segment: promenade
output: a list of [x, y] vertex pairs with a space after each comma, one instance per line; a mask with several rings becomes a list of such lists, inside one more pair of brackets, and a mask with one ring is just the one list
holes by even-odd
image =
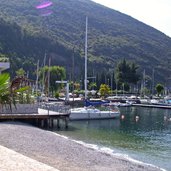
[[23, 155], [7, 148], [3, 146], [0, 146], [0, 170], [3, 171], [14, 171], [12, 170], [19, 171], [59, 171], [59, 170], [47, 165], [43, 163], [30, 158]]

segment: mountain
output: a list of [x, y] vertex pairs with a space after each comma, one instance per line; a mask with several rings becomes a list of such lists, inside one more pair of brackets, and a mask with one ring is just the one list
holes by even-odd
[[52, 58], [52, 64], [65, 66], [68, 73], [71, 73], [73, 62], [73, 57], [75, 60], [75, 73], [77, 76], [83, 72], [84, 64], [84, 45], [85, 23], [85, 16], [88, 16], [88, 47], [89, 71], [94, 69], [96, 73], [105, 69], [107, 73], [109, 69], [113, 68], [119, 60], [124, 58], [135, 62], [140, 66], [140, 71], [145, 70], [150, 77], [152, 74], [152, 70], [155, 69], [155, 78], [165, 83], [168, 81], [171, 69], [170, 67], [171, 57], [171, 38], [157, 30], [127, 15], [95, 3], [89, 0], [51, 0], [52, 4], [48, 8], [39, 9], [35, 7], [44, 1], [38, 0], [12, 0], [0, 0], [0, 30], [4, 30], [0, 32], [0, 53], [6, 54], [11, 58], [13, 70], [22, 66], [27, 69], [35, 68], [38, 58], [42, 61], [45, 53]]

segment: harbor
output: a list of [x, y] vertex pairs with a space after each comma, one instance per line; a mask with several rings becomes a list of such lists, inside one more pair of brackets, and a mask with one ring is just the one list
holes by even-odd
[[[16, 109], [13, 105], [12, 111], [5, 107], [1, 112], [0, 117], [1, 123], [0, 127], [2, 128], [6, 126], [17, 129], [20, 127], [25, 130], [22, 125], [28, 125], [27, 129], [31, 130], [33, 125], [51, 133], [56, 136], [60, 136], [60, 139], [53, 141], [61, 141], [68, 146], [68, 142], [64, 142], [64, 139], [71, 141], [79, 146], [84, 146], [82, 150], [87, 154], [87, 148], [91, 148], [93, 151], [92, 155], [96, 158], [102, 153], [109, 155], [103, 162], [105, 169], [109, 170], [115, 166], [115, 168], [123, 170], [130, 167], [135, 169], [137, 171], [150, 170], [148, 171], [159, 170], [169, 170], [170, 166], [169, 161], [171, 156], [169, 155], [171, 150], [169, 145], [170, 143], [170, 133], [171, 115], [170, 106], [166, 106], [147, 104], [132, 104], [127, 106], [122, 104], [118, 106], [119, 113], [119, 117], [104, 118], [99, 119], [100, 115], [97, 113], [98, 119], [93, 117], [93, 111], [92, 114], [92, 118], [76, 119], [72, 120], [71, 117], [72, 111], [68, 101], [66, 104], [63, 102], [42, 102], [35, 104], [18, 104]], [[65, 161], [65, 166], [63, 165], [63, 157], [75, 162], [75, 157], [71, 160], [68, 155], [73, 152], [76, 156], [75, 150], [73, 151], [68, 149], [67, 153], [62, 149], [60, 153], [60, 158], [57, 159], [57, 163], [51, 160], [51, 156], [47, 151], [46, 155], [50, 161], [50, 166], [59, 169], [68, 169], [64, 167], [69, 165], [73, 170], [77, 170], [81, 168], [85, 168], [85, 170], [89, 170], [90, 166], [86, 164], [88, 162], [94, 165], [93, 158], [91, 162], [89, 159], [82, 160], [81, 164], [76, 166], [69, 161]], [[91, 105], [99, 103], [99, 102], [108, 107], [115, 104], [112, 102], [106, 103], [106, 101], [96, 99], [96, 101], [92, 100]], [[29, 156], [44, 163], [49, 164], [39, 158], [35, 158], [29, 152]], [[76, 106], [78, 101], [72, 101], [72, 106]], [[103, 167], [99, 165], [93, 170], [98, 170]], [[52, 148], [48, 147], [49, 152], [55, 150]], [[115, 161], [113, 166], [108, 160]], [[79, 113], [79, 117], [85, 115], [84, 113]], [[0, 141], [2, 145], [8, 142], [4, 141]], [[120, 161], [124, 160], [127, 164], [125, 165]], [[78, 103], [79, 104], [84, 104], [83, 100]], [[59, 146], [55, 142], [55, 149]], [[9, 148], [13, 149], [9, 142]], [[89, 100], [87, 104], [91, 104]], [[46, 134], [46, 138], [50, 137]], [[23, 150], [27, 150], [27, 146]], [[23, 153], [22, 149], [19, 153]], [[100, 154], [96, 153], [100, 150]], [[106, 163], [110, 163], [109, 167]], [[27, 130], [27, 135], [30, 134]], [[161, 140], [162, 138], [162, 143], [160, 146]], [[36, 140], [37, 143], [40, 140]], [[53, 146], [54, 144], [48, 144]], [[17, 144], [20, 143], [16, 141]], [[126, 100], [122, 100], [122, 102]], [[95, 109], [91, 107], [89, 108]]]
[[[21, 154], [26, 154], [33, 159], [38, 160], [60, 170], [71, 168], [74, 170], [83, 169], [88, 170], [94, 168], [94, 170], [102, 170], [102, 165], [95, 165], [94, 160], [103, 163], [105, 170], [109, 170], [113, 168], [124, 170], [129, 168], [133, 168], [137, 171], [150, 170], [148, 171], [159, 170], [167, 170], [171, 167], [170, 162], [171, 147], [170, 149], [171, 110], [164, 108], [147, 107], [142, 104], [133, 105], [128, 107], [120, 107], [121, 118], [117, 119], [85, 120], [69, 120], [69, 113], [63, 111], [57, 114], [57, 110], [61, 109], [61, 105], [56, 106], [43, 103], [36, 114], [15, 114], [0, 114], [0, 120], [3, 121], [0, 125], [1, 130], [0, 133], [1, 136], [0, 145], [6, 144], [5, 146], [16, 151], [12, 144], [16, 144], [17, 148]], [[33, 140], [33, 144], [38, 144], [43, 141], [44, 152], [38, 152], [47, 157], [45, 160], [40, 157], [34, 157], [32, 151], [41, 147], [37, 145], [30, 146], [31, 142], [24, 138], [25, 136], [30, 138]], [[75, 148], [85, 152], [80, 154], [84, 156], [78, 164]], [[58, 148], [56, 152], [59, 156], [52, 156], [50, 151], [54, 151], [53, 147]], [[30, 120], [34, 120], [36, 127], [30, 125]], [[102, 161], [98, 159], [100, 155], [104, 159], [103, 153], [107, 157]], [[10, 140], [8, 135], [12, 133], [13, 142]], [[88, 152], [92, 157], [87, 158], [86, 153]], [[70, 154], [74, 155], [76, 157], [69, 158]], [[45, 138], [38, 137], [38, 133]], [[24, 145], [24, 149], [20, 147], [20, 144]], [[58, 118], [61, 123], [58, 126]], [[65, 158], [69, 159], [66, 161], [62, 160]], [[31, 152], [27, 149], [31, 147]], [[86, 165], [88, 161], [91, 165]], [[65, 152], [64, 147], [66, 148], [67, 152]], [[47, 144], [47, 139], [50, 140]], [[64, 109], [71, 109], [68, 107]], [[20, 138], [16, 139], [15, 136]], [[65, 118], [67, 121], [65, 124]], [[113, 164], [109, 162], [111, 160]], [[53, 160], [54, 157], [57, 159]], [[44, 128], [40, 130], [39, 128]]]
[[[61, 1], [41, 0], [36, 2], [32, 0], [28, 2], [12, 1], [1, 1], [0, 40], [0, 152], [0, 170], [19, 171], [23, 170], [30, 171], [131, 171], [171, 171], [171, 80], [170, 76], [171, 70], [171, 39], [166, 33], [149, 22], [143, 23], [142, 19], [129, 14], [125, 11], [119, 10], [115, 3], [116, 9], [112, 9], [112, 1], [108, 6], [99, 4], [93, 0], [65, 0]], [[155, 14], [153, 6], [159, 5], [160, 9], [168, 10], [163, 5], [170, 6], [164, 3], [156, 4], [133, 4], [124, 2], [124, 9], [128, 9], [130, 4], [133, 12], [133, 7], [150, 7], [150, 12], [143, 10], [148, 14]], [[166, 13], [162, 11], [160, 15]]]

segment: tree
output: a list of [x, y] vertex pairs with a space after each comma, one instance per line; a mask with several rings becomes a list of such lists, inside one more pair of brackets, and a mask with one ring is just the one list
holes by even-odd
[[[11, 83], [10, 81], [10, 77], [8, 73], [4, 73], [0, 75], [0, 102], [2, 109], [5, 106], [9, 106], [9, 107], [12, 111], [12, 103], [15, 107], [15, 103], [17, 96], [20, 94], [18, 93], [22, 93], [29, 90], [30, 88], [30, 86], [27, 86], [23, 84], [23, 83], [25, 79], [23, 77], [15, 78]], [[27, 84], [28, 83], [28, 79], [26, 79]], [[22, 83], [22, 86], [19, 84]]]
[[[40, 69], [40, 77], [42, 84], [42, 86], [43, 84], [45, 88], [44, 90], [45, 92], [43, 93], [47, 94], [48, 82], [48, 75], [50, 75], [50, 79], [49, 77], [50, 83], [49, 88], [52, 93], [57, 91], [57, 86], [56, 81], [59, 80], [64, 80], [66, 77], [66, 72], [64, 67], [58, 66], [52, 66], [50, 67], [46, 66]], [[50, 74], [47, 73], [50, 72]]]
[[18, 76], [20, 77], [16, 77], [11, 81], [10, 86], [10, 96], [11, 96], [13, 100], [13, 104], [15, 105], [15, 101], [17, 100], [18, 102], [22, 104], [25, 103], [29, 104], [30, 103], [34, 101], [32, 97], [31, 98], [32, 93], [30, 85], [31, 81], [27, 78], [23, 76]]
[[74, 90], [80, 90], [80, 83], [76, 82], [74, 84]]
[[51, 66], [50, 69], [50, 90], [53, 94], [54, 91], [57, 91], [57, 86], [56, 81], [59, 80], [64, 80], [66, 77], [66, 72], [64, 67], [58, 66]]
[[[9, 62], [9, 58], [4, 54], [1, 54], [0, 52], [0, 62]], [[1, 47], [0, 49], [1, 51]]]
[[10, 95], [9, 84], [10, 77], [9, 74], [5, 73], [4, 73], [0, 75], [0, 103], [2, 107], [5, 105], [9, 105], [11, 109], [11, 107], [12, 99]]
[[137, 64], [128, 62], [124, 59], [118, 63], [116, 69], [115, 76], [115, 80], [117, 80], [119, 86], [120, 85], [124, 85], [122, 84], [128, 85], [129, 88], [129, 84], [133, 84], [135, 85], [140, 79], [139, 73], [138, 75], [137, 72], [138, 66], [135, 65]]
[[159, 83], [159, 84], [156, 85], [156, 88], [155, 86], [158, 96], [161, 94], [164, 89], [164, 86], [163, 85]]
[[24, 69], [22, 68], [21, 68], [17, 70], [16, 73], [17, 76], [24, 76], [26, 73]]
[[89, 85], [89, 90], [93, 89], [93, 91], [96, 86], [97, 88], [97, 84], [95, 82], [91, 82]]
[[110, 90], [109, 86], [105, 84], [101, 84], [100, 87], [99, 91], [101, 96], [104, 96], [105, 97], [110, 94]]
[[129, 82], [135, 85], [140, 79], [140, 75], [138, 74], [137, 73], [138, 68], [139, 68], [135, 63], [131, 63], [130, 66], [130, 78]]
[[146, 87], [145, 87], [141, 89], [141, 94], [144, 95], [150, 95], [150, 90]]

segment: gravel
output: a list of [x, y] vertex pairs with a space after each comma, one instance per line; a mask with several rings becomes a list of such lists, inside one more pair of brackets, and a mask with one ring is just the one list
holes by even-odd
[[59, 135], [52, 132], [48, 131], [29, 125], [17, 122], [0, 122], [0, 145], [6, 147], [19, 153], [23, 155], [62, 171], [158, 171], [162, 169], [148, 165], [147, 165], [129, 161], [123, 158], [116, 157], [112, 155], [90, 148], [88, 148], [81, 144], [77, 143], [69, 138], [65, 138]]

